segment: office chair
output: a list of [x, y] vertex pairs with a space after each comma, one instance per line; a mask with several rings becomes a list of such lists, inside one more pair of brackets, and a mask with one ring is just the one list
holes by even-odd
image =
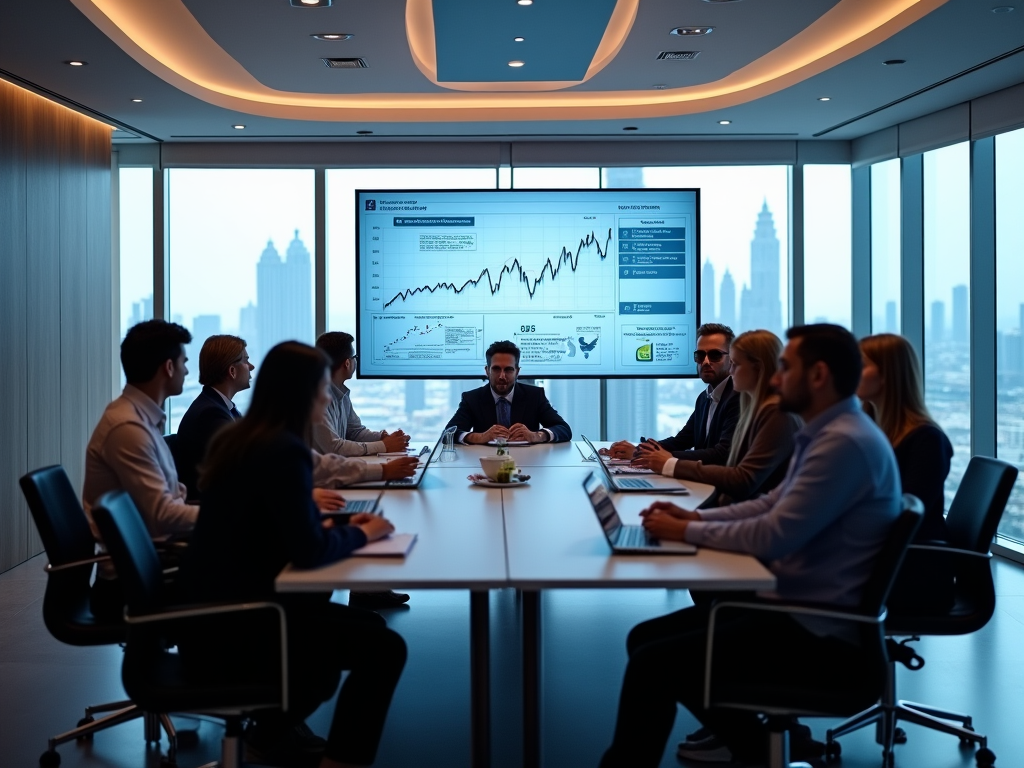
[[[888, 636], [909, 636], [912, 641], [923, 635], [960, 635], [972, 633], [983, 627], [995, 612], [995, 592], [990, 565], [991, 555], [989, 550], [1018, 472], [1012, 465], [992, 458], [975, 456], [970, 461], [947, 515], [946, 524], [948, 542], [913, 544], [909, 550], [920, 554], [933, 553], [952, 562], [955, 574], [954, 603], [948, 611], [929, 615], [893, 615], [886, 620], [885, 630]], [[975, 756], [978, 766], [991, 766], [995, 761], [995, 754], [987, 747], [987, 737], [974, 732], [971, 715], [945, 711], [921, 704], [897, 699], [895, 662], [890, 661], [883, 696], [874, 705], [827, 732], [827, 745], [838, 744], [835, 739], [872, 723], [876, 724], [876, 738], [883, 747], [883, 758], [887, 767], [893, 764], [893, 744], [906, 742], [906, 735], [896, 724], [901, 720], [957, 736], [964, 745], [977, 743], [980, 747]], [[919, 661], [912, 669], [920, 668], [925, 662], [918, 656]]]
[[[876, 702], [885, 685], [887, 657], [883, 624], [886, 615], [885, 602], [909, 544], [913, 539], [924, 513], [923, 504], [915, 497], [906, 493], [903, 498], [903, 510], [892, 526], [883, 547], [876, 557], [872, 573], [864, 589], [859, 607], [844, 608], [808, 603], [793, 604], [770, 600], [745, 602], [727, 601], [713, 605], [709, 620], [704, 706], [751, 711], [766, 715], [769, 732], [768, 768], [810, 768], [808, 763], [789, 763], [788, 727], [794, 716], [835, 717], [858, 711], [867, 703]], [[814, 676], [815, 682], [804, 687], [782, 686], [772, 681], [754, 679], [750, 676], [722, 683], [715, 675], [729, 668], [729, 658], [715, 659], [715, 626], [728, 617], [758, 612], [776, 612], [794, 616], [817, 617], [846, 623], [859, 632], [863, 664], [872, 673], [859, 677], [855, 689], [836, 684], [836, 669], [827, 658], [808, 658], [803, 665], [820, 667], [820, 673]], [[832, 756], [838, 756], [837, 748]]]
[[[93, 516], [124, 586], [127, 603], [125, 620], [128, 628], [127, 644], [122, 669], [122, 679], [125, 689], [134, 701], [147, 710], [202, 713], [222, 718], [227, 722], [220, 763], [212, 763], [202, 768], [242, 768], [242, 719], [262, 710], [288, 711], [287, 627], [284, 610], [279, 604], [270, 602], [227, 603], [189, 605], [169, 605], [157, 553], [136, 507], [126, 492], [118, 491], [104, 495], [93, 510]], [[280, 637], [280, 660], [270, 662], [279, 673], [273, 683], [219, 679], [204, 669], [202, 674], [192, 674], [180, 655], [169, 651], [176, 635], [187, 631], [192, 639], [213, 628], [221, 641], [232, 626], [217, 619], [244, 612], [267, 612], [276, 619]], [[175, 765], [175, 754], [172, 748], [164, 759], [164, 766]], [[240, 648], [248, 642], [242, 634], [236, 640]]]
[[[20, 485], [29, 507], [49, 560], [46, 569], [48, 576], [43, 606], [44, 623], [51, 635], [60, 642], [76, 646], [112, 645], [125, 642], [127, 627], [122, 621], [106, 621], [95, 617], [90, 606], [90, 579], [94, 564], [108, 560], [106, 555], [96, 556], [94, 540], [85, 514], [62, 466], [55, 465], [33, 471], [20, 478]], [[147, 742], [159, 741], [161, 723], [166, 730], [170, 744], [176, 745], [177, 734], [168, 717], [145, 712], [128, 699], [86, 707], [84, 716], [75, 728], [48, 739], [48, 749], [39, 757], [42, 768], [55, 768], [61, 761], [57, 746], [78, 739], [91, 739], [96, 732], [144, 716], [144, 734]]]

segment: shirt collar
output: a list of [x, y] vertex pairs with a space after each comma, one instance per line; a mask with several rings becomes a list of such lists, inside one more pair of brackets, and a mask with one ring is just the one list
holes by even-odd
[[162, 432], [166, 421], [166, 414], [160, 406], [142, 391], [128, 383], [123, 390], [122, 396], [129, 400], [149, 423], [153, 427]]
[[488, 384], [493, 399], [496, 405], [498, 400], [502, 397], [504, 397], [508, 402], [512, 403], [515, 388], [515, 384], [513, 387], [505, 396], [498, 395]]
[[349, 388], [344, 383], [340, 385], [331, 382], [332, 393], [335, 400], [339, 400], [350, 393]]
[[708, 385], [707, 394], [715, 403], [719, 403], [726, 387], [731, 380], [731, 376], [728, 376], [713, 389], [711, 384]]
[[852, 413], [862, 410], [859, 401], [854, 395], [831, 406], [809, 422], [805, 424], [797, 434], [798, 438], [809, 441], [815, 437], [825, 426], [838, 417], [847, 413]]
[[228, 408], [230, 410], [234, 410], [235, 406], [232, 400], [231, 400], [225, 395], [216, 388], [211, 386], [210, 389], [218, 395], [219, 395]]

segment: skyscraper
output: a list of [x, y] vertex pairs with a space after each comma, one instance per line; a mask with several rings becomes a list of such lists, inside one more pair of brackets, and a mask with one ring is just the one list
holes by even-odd
[[239, 333], [240, 337], [246, 340], [249, 354], [252, 359], [256, 359], [262, 356], [259, 340], [258, 321], [258, 308], [250, 301], [246, 306], [241, 308], [239, 314]]
[[780, 244], [776, 234], [772, 215], [765, 201], [759, 213], [751, 246], [751, 285], [743, 290], [741, 301], [741, 328], [733, 328], [737, 331], [757, 329], [765, 329], [781, 335], [782, 328], [780, 290]]
[[934, 301], [931, 306], [931, 315], [930, 338], [932, 342], [938, 343], [945, 340], [945, 306], [943, 301]]
[[426, 404], [425, 393], [425, 381], [421, 379], [411, 379], [405, 381], [405, 412], [409, 417], [415, 411], [424, 409]]
[[[607, 433], [610, 440], [625, 439], [635, 442], [641, 436], [654, 436], [657, 440], [657, 418], [658, 412], [657, 389], [657, 379], [613, 379], [608, 381]], [[576, 424], [569, 422], [574, 431], [574, 435], [578, 434]], [[592, 440], [590, 433], [586, 433]]]
[[897, 305], [895, 301], [891, 300], [886, 302], [885, 309], [885, 331], [889, 333], [899, 333], [899, 329], [897, 319]]
[[257, 326], [261, 358], [274, 344], [287, 340], [297, 340], [309, 343], [313, 342], [312, 293], [312, 277], [310, 255], [295, 229], [295, 236], [289, 245], [284, 262], [270, 239], [257, 264]]
[[730, 272], [727, 268], [721, 280], [718, 322], [726, 325], [736, 331], [736, 294], [735, 283]]
[[718, 319], [715, 307], [715, 272], [712, 264], [709, 260], [705, 262], [702, 272], [701, 285], [701, 303], [700, 322], [712, 322]]
[[969, 340], [968, 295], [968, 288], [964, 285], [953, 286], [952, 321], [952, 340], [957, 343], [966, 344]]

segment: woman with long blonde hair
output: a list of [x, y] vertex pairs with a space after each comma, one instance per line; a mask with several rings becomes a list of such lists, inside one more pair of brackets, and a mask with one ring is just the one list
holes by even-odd
[[949, 471], [953, 450], [949, 440], [931, 417], [925, 405], [920, 367], [915, 350], [904, 337], [893, 334], [879, 334], [863, 338], [860, 343], [863, 358], [862, 376], [857, 392], [868, 412], [886, 435], [894, 449], [904, 491], [920, 498], [925, 507], [925, 516], [917, 535], [918, 540], [945, 539], [944, 500], [944, 484]]
[[779, 410], [779, 397], [771, 391], [770, 382], [776, 370], [783, 343], [768, 330], [754, 330], [741, 333], [730, 346], [731, 372], [735, 391], [740, 393], [740, 416], [732, 440], [729, 457], [725, 466], [708, 465], [700, 461], [678, 460], [660, 447], [643, 453], [634, 463], [677, 478], [697, 481], [715, 485], [718, 493], [705, 504], [719, 506], [748, 499], [774, 488], [784, 477], [793, 448], [793, 437], [800, 427], [799, 417]]

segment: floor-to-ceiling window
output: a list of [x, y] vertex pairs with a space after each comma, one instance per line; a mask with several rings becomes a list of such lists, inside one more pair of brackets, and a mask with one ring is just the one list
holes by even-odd
[[[345, 331], [355, 335], [355, 189], [494, 189], [496, 184], [496, 168], [403, 168], [399, 169], [332, 169], [327, 171], [327, 314], [329, 331]], [[480, 386], [480, 381], [458, 380], [390, 380], [372, 379], [350, 382], [353, 405], [363, 422], [371, 429], [404, 430], [418, 441], [434, 441], [454, 413], [464, 390]]]
[[901, 208], [900, 199], [901, 167], [899, 158], [873, 164], [870, 169], [871, 207], [871, 293], [872, 333], [900, 333], [901, 327], [900, 297], [901, 287]]
[[806, 323], [828, 322], [850, 328], [852, 299], [851, 286], [851, 170], [849, 165], [804, 165], [804, 319]]
[[[120, 310], [119, 338], [123, 338], [129, 327], [153, 317], [153, 169], [146, 167], [119, 168], [118, 179], [119, 262]], [[124, 376], [121, 370], [121, 384], [124, 385]]]
[[[274, 344], [291, 339], [313, 343], [314, 176], [312, 170], [176, 169], [169, 171], [169, 287], [168, 319], [186, 325], [194, 337], [188, 351], [189, 371], [183, 395], [168, 399], [168, 426], [172, 433], [199, 390], [199, 351], [207, 336], [224, 333], [238, 335], [247, 341], [250, 360], [259, 368], [261, 359]], [[249, 400], [248, 391], [237, 395], [234, 403], [244, 412]]]
[[969, 144], [965, 142], [924, 153], [924, 266], [925, 344], [924, 374], [927, 406], [954, 445], [954, 455], [946, 485], [947, 507], [958, 486], [971, 454], [969, 277], [970, 273], [970, 167]]
[[[1024, 129], [996, 136], [996, 235], [997, 395], [997, 456], [1024, 469]], [[1018, 479], [1001, 522], [999, 533], [1024, 542], [1024, 481]]]

